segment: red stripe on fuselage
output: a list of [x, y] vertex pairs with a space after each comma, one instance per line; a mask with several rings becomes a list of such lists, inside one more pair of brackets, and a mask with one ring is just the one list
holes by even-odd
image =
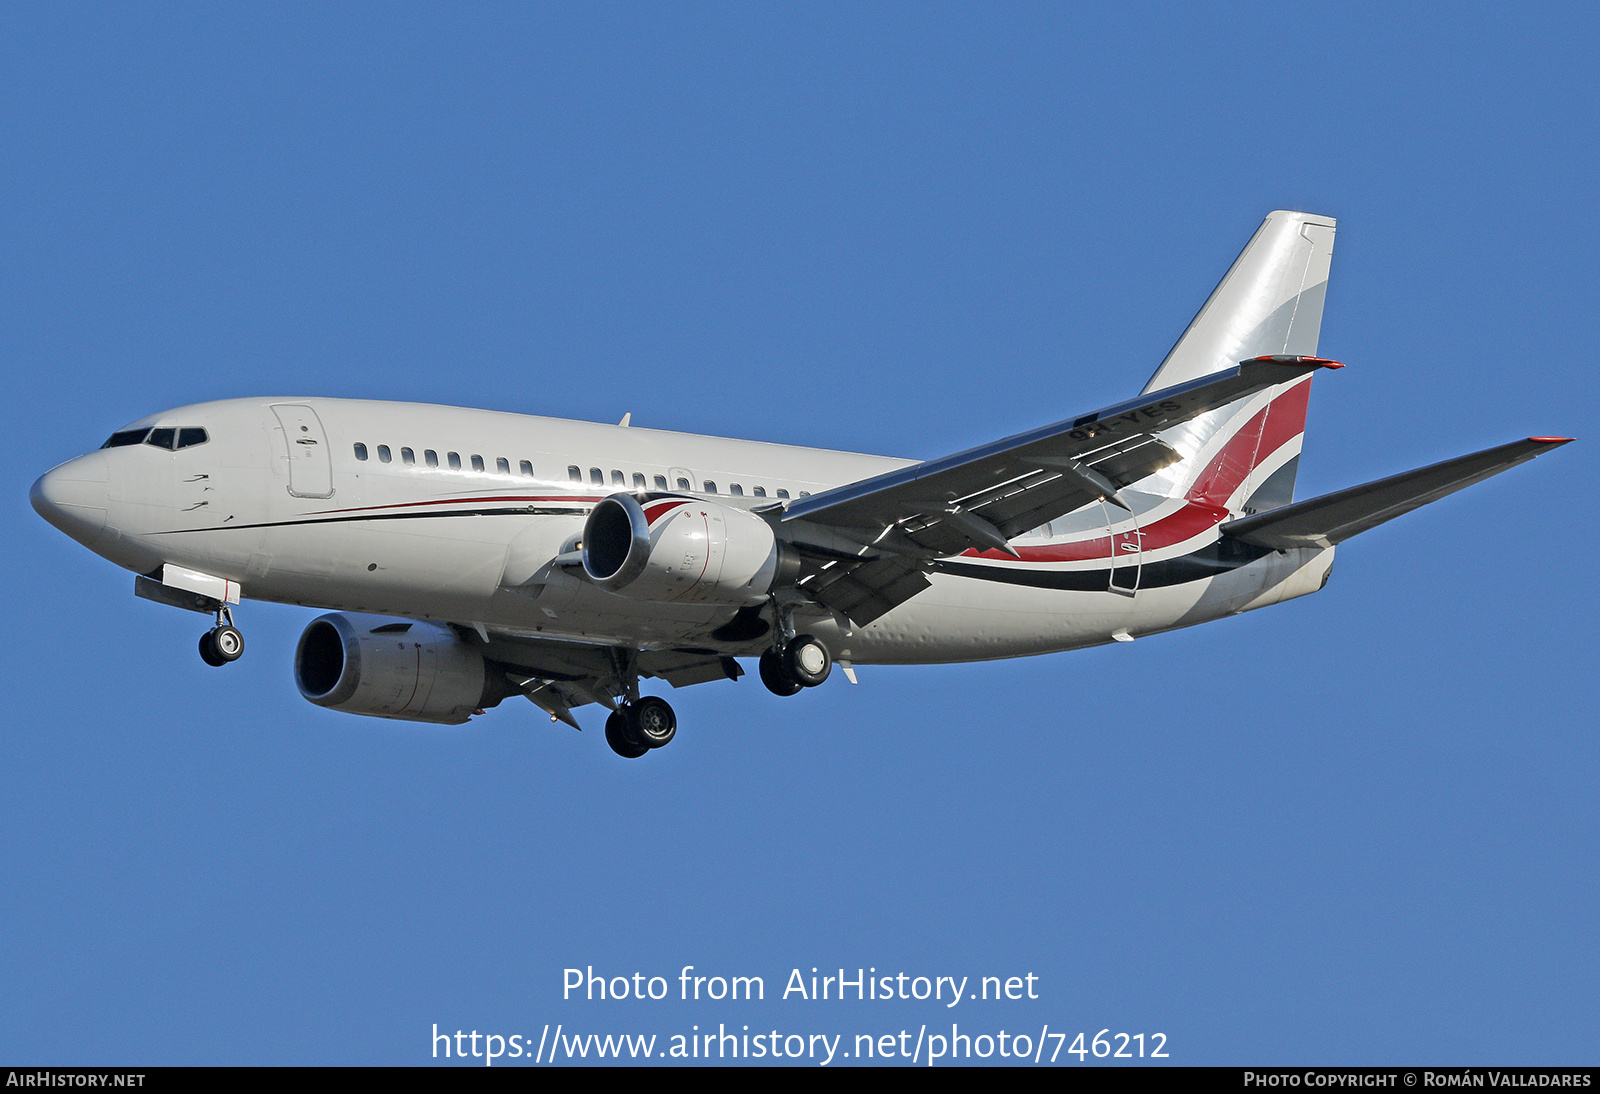
[[[1193, 538], [1226, 520], [1229, 515], [1226, 509], [1201, 502], [1191, 502], [1141, 530], [1143, 549], [1146, 553]], [[1035, 545], [1012, 544], [1024, 562], [1064, 562], [1103, 561], [1117, 553], [1121, 542], [1134, 542], [1138, 532], [1128, 531], [1092, 539]], [[972, 550], [963, 553], [963, 557], [974, 557], [997, 561], [1015, 561], [1009, 554], [996, 550]]]
[[535, 502], [563, 502], [592, 503], [601, 500], [600, 496], [569, 495], [499, 495], [443, 498], [421, 501], [318, 511], [316, 515], [327, 515], [375, 511], [387, 509], [399, 509], [429, 506], [510, 502], [524, 503]]

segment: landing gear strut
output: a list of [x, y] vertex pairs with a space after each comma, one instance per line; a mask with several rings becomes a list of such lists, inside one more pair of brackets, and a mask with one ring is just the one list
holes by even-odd
[[652, 749], [662, 747], [672, 741], [676, 731], [676, 717], [670, 705], [664, 700], [654, 696], [646, 696], [622, 704], [606, 719], [605, 734], [607, 742], [618, 755], [631, 759], [640, 757]]
[[205, 663], [214, 667], [218, 667], [239, 659], [244, 651], [244, 640], [242, 634], [233, 624], [230, 610], [225, 604], [218, 608], [216, 615], [216, 626], [201, 636], [199, 643], [199, 653]]
[[796, 694], [804, 687], [815, 687], [827, 679], [831, 671], [832, 659], [826, 647], [816, 638], [808, 634], [796, 635], [780, 646], [764, 651], [759, 660], [759, 674], [766, 687], [775, 694], [785, 696]]

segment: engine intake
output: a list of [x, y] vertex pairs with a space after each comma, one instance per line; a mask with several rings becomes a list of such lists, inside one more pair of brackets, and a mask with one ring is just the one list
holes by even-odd
[[778, 582], [794, 579], [798, 571], [798, 556], [778, 539], [771, 524], [751, 512], [707, 500], [681, 496], [661, 497], [642, 502], [631, 494], [614, 494], [599, 502], [586, 520], [583, 538], [583, 567], [590, 580], [600, 588], [636, 599], [664, 602], [714, 603], [739, 606], [759, 604]]
[[331, 613], [314, 619], [301, 635], [295, 655], [295, 680], [303, 697], [315, 704], [356, 714], [442, 724], [463, 724], [477, 711], [497, 704], [511, 688], [499, 682], [478, 650], [460, 641], [450, 629], [433, 624], [374, 616]]

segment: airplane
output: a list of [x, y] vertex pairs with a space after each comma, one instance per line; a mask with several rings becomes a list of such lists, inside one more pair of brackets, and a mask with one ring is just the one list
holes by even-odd
[[944, 457], [918, 461], [662, 431], [445, 406], [321, 398], [233, 399], [166, 410], [116, 430], [101, 448], [47, 471], [31, 488], [33, 508], [64, 533], [135, 575], [135, 595], [213, 617], [198, 646], [208, 665], [227, 665], [245, 649], [231, 610], [245, 598], [327, 609], [299, 637], [293, 675], [306, 700], [352, 714], [457, 725], [518, 694], [576, 729], [575, 707], [606, 707], [605, 738], [616, 754], [636, 759], [674, 739], [678, 718], [666, 700], [639, 690], [647, 677], [677, 687], [741, 677], [748, 657], [770, 692], [790, 697], [862, 664], [944, 663], [1018, 657], [1126, 641], [1283, 602], [1322, 589], [1342, 541], [1571, 440], [1535, 436], [1309, 500], [1293, 501], [1312, 376], [1344, 366], [1316, 355], [1336, 225], [1330, 217], [1277, 210], [1269, 215], [1137, 397]]

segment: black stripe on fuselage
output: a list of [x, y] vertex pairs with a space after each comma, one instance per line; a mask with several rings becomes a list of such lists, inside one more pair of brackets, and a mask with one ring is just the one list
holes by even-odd
[[[1219, 576], [1272, 553], [1272, 549], [1245, 543], [1225, 537], [1215, 543], [1180, 557], [1144, 563], [1137, 571], [1138, 588], [1168, 587]], [[956, 576], [1031, 587], [1073, 591], [1107, 591], [1111, 584], [1111, 567], [1087, 570], [1049, 570], [1018, 567], [1014, 564], [988, 564], [946, 560], [932, 563], [931, 570]], [[1116, 567], [1117, 585], [1123, 588], [1133, 587], [1136, 567]]]
[[[412, 511], [385, 513], [357, 513], [350, 515], [316, 515], [298, 519], [245, 524], [225, 524], [200, 528], [167, 530], [153, 534], [177, 534], [195, 532], [271, 528], [360, 521], [419, 519], [442, 517], [473, 516], [587, 515], [600, 498], [590, 497], [556, 506], [540, 506], [530, 505], [507, 508], [417, 509]], [[694, 497], [670, 492], [648, 491], [630, 494], [644, 504], [670, 498], [694, 501]], [[408, 506], [439, 503], [403, 503]]]
[[592, 505], [579, 508], [565, 507], [525, 506], [513, 508], [438, 510], [397, 513], [363, 514], [338, 517], [318, 517], [259, 523], [214, 525], [201, 528], [167, 530], [156, 534], [166, 534], [253, 529], [390, 520], [404, 520], [472, 516], [586, 515]]

